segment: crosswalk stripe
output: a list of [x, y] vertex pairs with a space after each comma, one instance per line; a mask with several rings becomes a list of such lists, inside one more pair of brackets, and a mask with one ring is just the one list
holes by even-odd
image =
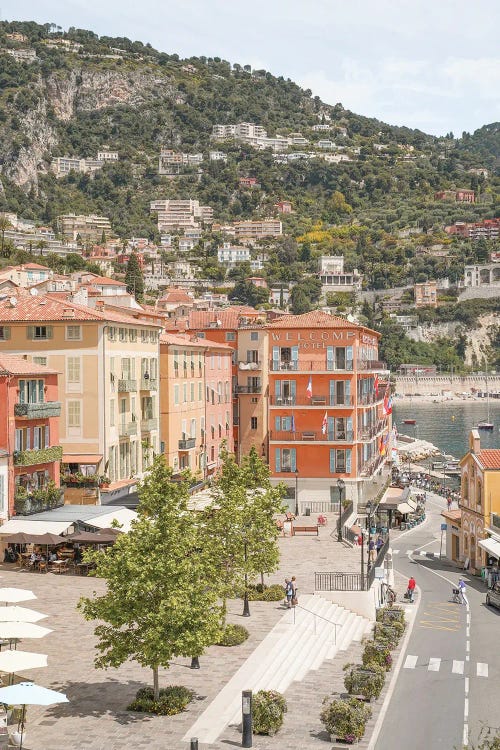
[[404, 668], [408, 668], [411, 669], [415, 668], [417, 661], [418, 657], [413, 655], [407, 655], [404, 665]]
[[463, 674], [464, 670], [464, 661], [453, 660], [452, 671], [452, 673], [459, 674]]
[[400, 550], [398, 549], [393, 549], [392, 552], [393, 555], [395, 555], [399, 554]]
[[428, 671], [439, 671], [441, 662], [441, 658], [429, 657]]
[[488, 664], [486, 663], [479, 663], [478, 661], [477, 666], [477, 676], [480, 677], [488, 677]]

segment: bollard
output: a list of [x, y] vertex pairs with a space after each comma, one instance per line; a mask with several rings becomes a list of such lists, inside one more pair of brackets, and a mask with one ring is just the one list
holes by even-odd
[[190, 745], [190, 750], [198, 750], [198, 739], [196, 738], [191, 738]]
[[244, 690], [242, 693], [242, 748], [251, 748], [253, 736], [252, 727], [252, 690]]
[[200, 669], [199, 657], [197, 656], [193, 656], [195, 657], [192, 657], [190, 668], [193, 669]]

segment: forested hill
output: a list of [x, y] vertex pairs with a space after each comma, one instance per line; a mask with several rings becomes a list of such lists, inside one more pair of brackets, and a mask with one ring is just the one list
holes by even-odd
[[[182, 61], [177, 55], [158, 52], [149, 45], [122, 38], [99, 37], [90, 31], [71, 29], [65, 34], [56, 25], [14, 22], [0, 22], [0, 163], [1, 171], [0, 208], [50, 225], [60, 212], [95, 213], [111, 216], [113, 229], [119, 236], [156, 236], [156, 225], [148, 210], [151, 199], [162, 197], [192, 197], [212, 206], [218, 221], [270, 215], [277, 200], [292, 200], [294, 214], [286, 220], [286, 232], [295, 237], [332, 224], [359, 224], [388, 232], [410, 226], [429, 226], [493, 216], [497, 209], [499, 177], [499, 123], [488, 125], [471, 134], [438, 138], [404, 127], [396, 127], [345, 110], [341, 104], [328, 105], [290, 81], [261, 70], [215, 58], [200, 57]], [[299, 158], [280, 163], [270, 150], [259, 151], [234, 139], [218, 142], [211, 139], [212, 125], [242, 122], [254, 122], [266, 128], [268, 135], [300, 133], [309, 143], [291, 146], [286, 152], [314, 152], [314, 158]], [[49, 169], [54, 156], [94, 157], [103, 146], [119, 152], [119, 161], [110, 163], [93, 175], [72, 173], [58, 181]], [[201, 152], [205, 158], [200, 168], [187, 168], [174, 179], [158, 175], [158, 159], [161, 146], [190, 154]], [[437, 189], [473, 188], [480, 199], [473, 207], [433, 200]], [[347, 159], [338, 163], [325, 161], [320, 139], [331, 140], [330, 152]], [[215, 148], [227, 153], [227, 161], [209, 161], [208, 151]], [[252, 189], [240, 186], [240, 177], [255, 177], [260, 188]], [[329, 129], [312, 129], [318, 125], [329, 125]]]

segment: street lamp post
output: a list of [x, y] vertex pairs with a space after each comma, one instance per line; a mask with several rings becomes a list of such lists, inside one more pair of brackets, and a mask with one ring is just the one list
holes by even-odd
[[249, 603], [248, 592], [248, 584], [247, 561], [247, 540], [245, 537], [244, 542], [244, 551], [245, 573], [245, 583], [244, 600], [244, 604], [242, 616], [245, 617], [249, 617], [250, 615]]
[[363, 531], [361, 528], [361, 585], [361, 590], [365, 590], [365, 575], [364, 554], [364, 538]]
[[298, 478], [299, 472], [297, 468], [295, 471], [295, 517], [299, 517], [299, 511], [298, 492]]
[[368, 514], [368, 554], [367, 571], [369, 572], [371, 565], [371, 551], [370, 547], [371, 543], [371, 524], [372, 502], [368, 500], [366, 507]]
[[345, 488], [345, 482], [341, 477], [337, 481], [337, 485], [339, 492], [339, 514], [337, 532], [337, 538], [339, 542], [342, 542], [341, 515], [342, 515], [342, 503], [343, 495]]

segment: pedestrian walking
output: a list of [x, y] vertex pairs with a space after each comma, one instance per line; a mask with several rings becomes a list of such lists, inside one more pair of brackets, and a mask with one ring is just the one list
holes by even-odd
[[459, 588], [461, 603], [467, 606], [469, 605], [468, 599], [466, 595], [466, 585], [465, 581], [461, 578], [460, 577], [458, 586]]
[[447, 502], [447, 508], [449, 512], [451, 509], [452, 502], [452, 498], [449, 496], [448, 495]]
[[375, 544], [374, 540], [370, 538], [369, 547], [369, 556], [370, 562], [375, 562], [376, 557]]
[[291, 608], [292, 604], [293, 592], [293, 588], [292, 583], [289, 579], [285, 579], [285, 601], [287, 608]]
[[292, 593], [292, 597], [291, 601], [292, 607], [295, 607], [298, 603], [298, 589], [295, 576], [292, 576], [291, 582]]
[[413, 576], [411, 576], [408, 583], [407, 592], [407, 596], [410, 602], [413, 603], [414, 599], [414, 593], [416, 585], [416, 582]]
[[376, 541], [376, 547], [377, 555], [384, 544], [384, 541], [381, 535], [382, 534], [379, 534]]

